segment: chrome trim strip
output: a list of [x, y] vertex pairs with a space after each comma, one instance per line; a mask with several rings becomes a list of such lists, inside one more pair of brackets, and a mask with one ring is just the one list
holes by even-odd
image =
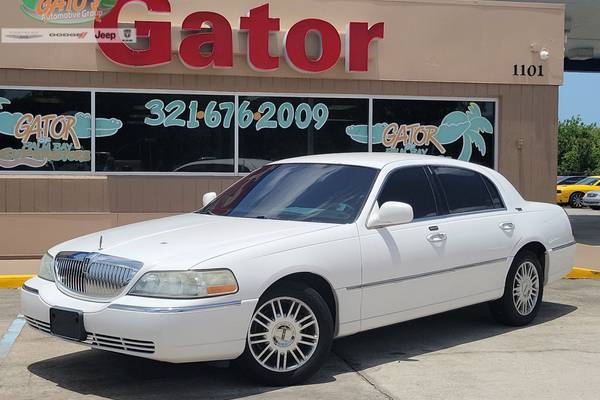
[[107, 308], [109, 309], [127, 311], [151, 313], [177, 313], [186, 312], [232, 306], [240, 306], [242, 303], [241, 299], [236, 301], [224, 302], [220, 303], [206, 304], [189, 306], [173, 307], [152, 307], [118, 304], [112, 304]]
[[21, 288], [23, 290], [30, 293], [38, 295], [39, 293], [38, 289], [33, 288], [24, 284], [23, 284]]
[[551, 251], [555, 251], [559, 250], [576, 245], [576, 242], [575, 241], [559, 246], [555, 247], [549, 250]]
[[379, 281], [367, 283], [360, 285], [351, 286], [346, 288], [347, 290], [351, 290], [376, 286], [392, 283], [397, 283], [410, 280], [432, 276], [442, 274], [454, 272], [459, 271], [465, 269], [476, 267], [494, 263], [506, 261], [509, 258], [506, 257], [502, 258], [491, 260], [470, 264], [454, 267], [443, 270], [429, 272], [418, 274], [402, 277]]

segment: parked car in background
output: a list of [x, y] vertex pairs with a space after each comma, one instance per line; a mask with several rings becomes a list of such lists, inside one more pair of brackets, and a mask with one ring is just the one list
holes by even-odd
[[600, 189], [600, 176], [592, 176], [583, 179], [575, 184], [569, 185], [557, 185], [556, 196], [556, 200], [557, 204], [568, 204], [574, 208], [579, 208], [583, 206], [583, 196], [590, 191]]
[[588, 207], [589, 207], [594, 210], [600, 210], [600, 190], [596, 190], [588, 192], [587, 192], [584, 196], [582, 200], [583, 206]]
[[568, 185], [575, 184], [582, 180], [583, 179], [587, 178], [587, 176], [560, 176], [558, 177], [557, 178], [557, 185]]
[[272, 385], [287, 385], [301, 382], [317, 371], [326, 360], [334, 338], [487, 301], [492, 314], [501, 323], [518, 326], [530, 323], [541, 308], [544, 286], [563, 277], [572, 267], [575, 245], [569, 220], [563, 209], [555, 205], [525, 201], [502, 174], [478, 165], [439, 157], [385, 153], [356, 153], [301, 157], [267, 164], [237, 182], [218, 196], [213, 192], [204, 195], [205, 206], [198, 212], [124, 226], [81, 237], [53, 247], [42, 259], [39, 274], [25, 283], [21, 291], [22, 312], [32, 328], [94, 348], [175, 363], [238, 359], [245, 371], [259, 381]]

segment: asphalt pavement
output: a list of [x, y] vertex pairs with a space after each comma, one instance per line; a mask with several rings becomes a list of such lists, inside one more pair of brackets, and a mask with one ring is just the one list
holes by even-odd
[[568, 207], [564, 207], [569, 217], [576, 242], [581, 244], [593, 246], [600, 246], [600, 210], [592, 210], [588, 208], [575, 209]]
[[[87, 348], [44, 335], [25, 326], [6, 357], [0, 361], [0, 397], [13, 400], [30, 399], [92, 399], [101, 398], [117, 400], [160, 399], [269, 399], [273, 398], [290, 399], [441, 399], [448, 400], [525, 398], [529, 400], [542, 399], [598, 399], [600, 391], [600, 340], [600, 281], [580, 281], [562, 280], [545, 289], [545, 302], [535, 323], [527, 327], [515, 328], [499, 325], [490, 316], [485, 305], [479, 305], [371, 331], [337, 340], [327, 364], [316, 376], [304, 385], [285, 388], [261, 387], [248, 380], [237, 366], [224, 363], [167, 364]], [[0, 290], [0, 325], [5, 326], [18, 315], [17, 290]]]

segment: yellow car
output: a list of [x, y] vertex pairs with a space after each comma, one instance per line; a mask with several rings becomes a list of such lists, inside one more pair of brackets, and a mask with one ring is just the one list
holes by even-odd
[[587, 192], [600, 189], [600, 176], [592, 176], [585, 178], [573, 185], [557, 185], [556, 196], [556, 200], [557, 204], [568, 204], [574, 208], [579, 208], [583, 206], [582, 201], [583, 197]]

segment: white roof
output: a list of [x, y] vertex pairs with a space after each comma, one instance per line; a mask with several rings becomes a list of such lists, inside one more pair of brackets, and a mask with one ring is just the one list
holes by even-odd
[[[404, 162], [412, 162], [435, 163], [440, 161], [440, 157], [434, 156], [401, 153], [375, 152], [371, 153], [365, 152], [358, 152], [356, 153], [341, 153], [314, 155], [291, 158], [277, 161], [272, 164], [293, 163], [313, 163], [336, 164], [362, 166], [380, 169], [391, 163]], [[444, 162], [461, 164], [465, 164], [463, 162], [447, 158], [443, 158]]]

